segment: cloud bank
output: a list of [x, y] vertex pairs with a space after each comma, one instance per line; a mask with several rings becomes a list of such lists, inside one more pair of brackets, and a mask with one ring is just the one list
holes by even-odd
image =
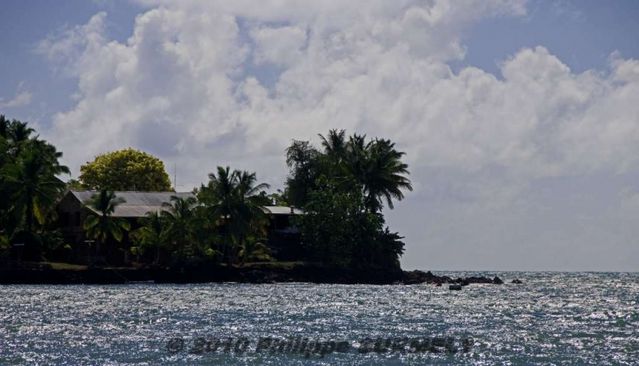
[[[153, 153], [178, 170], [178, 189], [189, 189], [203, 181], [218, 164], [257, 171], [260, 178], [279, 187], [285, 176], [284, 151], [292, 139], [312, 139], [331, 128], [391, 138], [407, 155], [416, 189], [390, 216], [392, 226], [408, 236], [408, 267], [539, 269], [631, 268], [639, 260], [632, 225], [616, 230], [620, 219], [639, 212], [639, 205], [628, 204], [636, 194], [632, 179], [639, 171], [639, 61], [611, 55], [608, 69], [576, 73], [543, 46], [522, 49], [501, 62], [498, 76], [470, 66], [454, 72], [449, 63], [465, 59], [464, 37], [477, 22], [496, 17], [525, 17], [527, 5], [522, 1], [338, 1], [304, 2], [274, 0], [259, 2], [141, 1], [146, 8], [135, 20], [134, 32], [126, 42], [111, 41], [106, 34], [107, 13], [98, 13], [85, 24], [42, 40], [37, 51], [78, 80], [75, 107], [55, 115], [47, 136], [65, 152], [65, 160], [76, 173], [80, 164], [105, 151], [131, 146]], [[537, 255], [537, 248], [553, 256]], [[624, 256], [610, 253], [620, 249]], [[574, 251], [586, 253], [575, 258]]]

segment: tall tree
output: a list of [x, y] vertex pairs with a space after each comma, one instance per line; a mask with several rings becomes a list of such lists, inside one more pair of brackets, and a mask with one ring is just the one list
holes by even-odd
[[117, 242], [122, 241], [125, 231], [130, 231], [130, 225], [125, 219], [112, 217], [115, 210], [118, 205], [125, 202], [122, 198], [116, 196], [114, 192], [109, 190], [102, 190], [92, 196], [87, 205], [93, 209], [94, 213], [88, 215], [85, 221], [84, 226], [88, 236], [96, 241], [96, 253], [100, 254], [100, 244], [108, 244], [109, 240], [112, 239]]
[[316, 187], [316, 181], [322, 173], [322, 164], [321, 153], [317, 150], [307, 141], [302, 141], [294, 140], [292, 144], [286, 150], [286, 162], [290, 170], [286, 183], [286, 200], [292, 205], [299, 207], [303, 207], [308, 201], [310, 192]]
[[381, 212], [385, 202], [392, 210], [394, 201], [404, 199], [404, 191], [412, 189], [408, 174], [408, 167], [402, 160], [404, 153], [397, 150], [390, 140], [376, 138], [368, 141], [365, 135], [352, 134], [348, 139], [344, 130], [330, 130], [326, 136], [320, 135], [322, 150], [317, 150], [307, 142], [295, 141], [287, 150], [287, 163], [290, 169], [286, 190], [291, 201], [300, 204], [305, 210], [305, 214], [297, 219], [301, 229], [303, 245], [310, 260], [342, 266], [358, 266], [399, 268], [398, 258], [403, 252], [403, 243], [400, 236], [387, 228]]
[[[6, 174], [5, 171], [7, 164], [14, 161], [14, 159], [10, 159], [9, 154], [10, 143], [8, 139], [8, 132], [10, 121], [5, 118], [4, 115], [0, 115], [0, 197], [10, 197], [10, 191], [5, 181]], [[8, 246], [9, 236], [9, 228], [16, 225], [10, 225], [9, 222], [11, 218], [9, 214], [10, 204], [10, 200], [6, 199], [0, 201], [0, 238], [7, 242], [5, 246]]]
[[12, 238], [14, 242], [24, 242], [26, 256], [30, 259], [39, 259], [41, 254], [41, 238], [38, 232], [44, 229], [44, 224], [51, 215], [55, 202], [64, 190], [64, 183], [59, 179], [60, 175], [69, 173], [69, 169], [58, 162], [62, 155], [52, 145], [31, 135], [34, 131], [27, 123], [14, 120], [10, 121], [0, 114], [0, 193], [5, 199], [0, 204], [0, 234]]
[[36, 131], [32, 128], [28, 127], [28, 123], [16, 120], [12, 120], [8, 125], [7, 132], [6, 130], [7, 137], [6, 137], [9, 141], [12, 148], [10, 152], [13, 157], [17, 157], [23, 149], [25, 144], [27, 144], [31, 139], [31, 135]]
[[150, 249], [154, 251], [154, 255], [153, 264], [159, 264], [161, 261], [161, 255], [162, 249], [167, 245], [167, 226], [163, 216], [158, 212], [149, 212], [141, 221], [142, 226], [134, 231], [132, 234], [132, 238], [137, 244], [135, 248], [138, 255], [143, 253]]
[[253, 235], [256, 242], [266, 235], [267, 218], [263, 210], [263, 194], [270, 186], [265, 183], [258, 183], [257, 178], [255, 173], [250, 173], [246, 171], [238, 172], [237, 179], [237, 187], [239, 202], [237, 210], [239, 214], [233, 221], [234, 227], [234, 234], [240, 247], [245, 247], [248, 236]]
[[401, 201], [404, 197], [403, 190], [413, 191], [410, 180], [406, 177], [409, 173], [407, 165], [400, 160], [405, 153], [397, 151], [394, 143], [385, 139], [374, 139], [362, 147], [359, 143], [352, 144], [352, 157], [349, 166], [350, 172], [358, 183], [362, 186], [366, 208], [371, 212], [378, 212], [382, 209], [384, 200], [390, 209], [394, 208], [393, 199]]
[[342, 128], [342, 130], [331, 129], [326, 137], [320, 134], [321, 144], [324, 150], [324, 154], [331, 158], [335, 159], [339, 162], [346, 156], [347, 148], [346, 132]]
[[80, 167], [80, 181], [87, 189], [105, 189], [117, 191], [171, 191], [171, 183], [162, 161], [151, 155], [134, 149], [130, 148], [104, 154], [97, 156], [93, 162], [88, 162]]
[[51, 164], [50, 157], [34, 147], [24, 151], [20, 159], [15, 164], [8, 167], [4, 173], [4, 178], [12, 192], [11, 199], [15, 210], [24, 217], [25, 231], [31, 235], [36, 219], [40, 225], [44, 223], [48, 210], [52, 208], [59, 194], [64, 190], [65, 184], [56, 175], [70, 172], [63, 166]]
[[408, 165], [401, 161], [405, 153], [397, 150], [394, 143], [386, 139], [375, 139], [368, 141], [365, 135], [354, 134], [347, 139], [344, 130], [330, 130], [326, 136], [320, 135], [322, 151], [318, 151], [305, 141], [295, 141], [287, 150], [287, 163], [291, 171], [287, 183], [287, 190], [290, 202], [303, 207], [309, 200], [309, 193], [318, 188], [317, 181], [320, 177], [329, 178], [340, 189], [348, 190], [356, 188], [362, 190], [365, 207], [369, 212], [380, 212], [385, 202], [392, 209], [394, 200], [403, 200], [405, 190], [412, 190], [412, 186], [408, 177]]
[[269, 187], [266, 183], [258, 183], [255, 173], [235, 170], [231, 171], [229, 167], [217, 167], [217, 173], [209, 173], [209, 181], [206, 186], [202, 185], [198, 193], [198, 198], [205, 208], [209, 215], [217, 221], [226, 240], [223, 245], [224, 258], [230, 263], [235, 260], [238, 248], [242, 246], [247, 237], [252, 233], [259, 233], [263, 228], [266, 222], [264, 213], [261, 204], [264, 200], [260, 192]]
[[165, 209], [161, 214], [166, 225], [166, 237], [171, 246], [170, 250], [178, 257], [176, 259], [181, 260], [196, 254], [196, 244], [193, 239], [193, 221], [195, 217], [194, 209], [197, 202], [194, 197], [186, 197], [172, 196], [170, 202], [164, 204]]

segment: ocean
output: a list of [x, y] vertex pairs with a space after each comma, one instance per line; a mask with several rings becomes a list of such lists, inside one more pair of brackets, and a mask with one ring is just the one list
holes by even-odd
[[[0, 287], [0, 365], [47, 364], [57, 365], [258, 364], [394, 365], [409, 364], [525, 365], [532, 364], [555, 365], [569, 364], [620, 365], [639, 364], [639, 273], [437, 272], [452, 276], [498, 276], [505, 280], [505, 285], [469, 285], [458, 291], [432, 285], [334, 285], [298, 283], [282, 284], [210, 284], [164, 285], [149, 284], [65, 286], [9, 285]], [[513, 278], [522, 279], [523, 285], [510, 284]]]

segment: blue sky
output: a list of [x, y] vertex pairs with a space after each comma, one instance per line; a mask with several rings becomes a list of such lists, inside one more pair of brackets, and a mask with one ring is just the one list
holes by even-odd
[[50, 122], [52, 114], [72, 107], [74, 103], [71, 97], [77, 86], [76, 80], [58, 71], [43, 57], [36, 53], [37, 44], [50, 35], [55, 34], [75, 25], [83, 24], [98, 11], [108, 11], [110, 20], [108, 27], [109, 36], [114, 39], [125, 40], [130, 36], [135, 16], [142, 9], [133, 3], [123, 2], [116, 3], [77, 0], [56, 2], [40, 1], [4, 1], [0, 15], [0, 43], [3, 49], [3, 56], [0, 60], [0, 81], [4, 87], [0, 95], [5, 101], [12, 99], [21, 88], [32, 93], [32, 103], [24, 107], [6, 111], [7, 116], [31, 121], [36, 120], [46, 125]]
[[507, 18], [484, 21], [473, 28], [466, 42], [468, 46], [467, 64], [477, 66], [494, 73], [498, 71], [496, 65], [505, 58], [522, 48], [542, 45], [557, 56], [575, 72], [581, 72], [594, 68], [606, 71], [609, 55], [616, 50], [626, 57], [636, 57], [639, 53], [639, 43], [635, 35], [639, 28], [639, 4], [635, 1], [585, 1], [536, 1], [529, 4], [529, 15], [523, 18]]
[[639, 230], [632, 220], [639, 215], [639, 1], [420, 1], [220, 2], [146, 0], [132, 1], [7, 1], [0, 11], [0, 86], [0, 113], [35, 124], [39, 132], [65, 152], [64, 160], [76, 175], [80, 164], [105, 151], [131, 146], [157, 154], [169, 167], [178, 166], [178, 189], [187, 190], [201, 183], [217, 164], [256, 171], [261, 179], [280, 189], [286, 173], [282, 152], [292, 138], [317, 141], [317, 135], [334, 128], [392, 138], [407, 155], [416, 189], [388, 215], [391, 227], [406, 235], [407, 253], [402, 262], [407, 268], [474, 269], [637, 270]]

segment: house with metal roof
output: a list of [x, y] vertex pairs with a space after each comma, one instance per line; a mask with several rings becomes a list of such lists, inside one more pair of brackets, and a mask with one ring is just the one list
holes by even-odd
[[[57, 206], [58, 219], [63, 236], [66, 242], [75, 246], [76, 257], [86, 257], [88, 253], [88, 245], [91, 241], [87, 240], [84, 229], [84, 222], [87, 216], [92, 213], [98, 213], [88, 203], [96, 191], [69, 191], [59, 202]], [[139, 227], [138, 219], [145, 217], [148, 213], [166, 210], [165, 204], [170, 202], [171, 197], [175, 196], [183, 198], [195, 196], [190, 192], [150, 192], [128, 191], [115, 191], [116, 197], [121, 198], [125, 201], [117, 205], [112, 216], [129, 220], [133, 228]], [[283, 259], [289, 259], [291, 250], [299, 243], [299, 232], [291, 222], [290, 217], [304, 213], [301, 209], [284, 206], [262, 206], [263, 211], [270, 217], [270, 224], [268, 230], [268, 243], [277, 258], [279, 252]], [[128, 235], [124, 241], [128, 243]]]
[[[181, 198], [194, 197], [193, 193], [189, 192], [150, 192], [128, 191], [115, 191], [116, 197], [124, 199], [124, 201], [116, 206], [112, 217], [133, 218], [140, 218], [145, 216], [151, 212], [159, 212], [166, 209], [163, 204], [171, 202], [171, 197], [176, 196]], [[59, 207], [76, 208], [75, 212], [82, 206], [89, 210], [96, 212], [88, 203], [93, 195], [97, 193], [96, 191], [69, 191], [59, 204]], [[268, 215], [286, 216], [293, 215], [298, 215], [302, 213], [301, 209], [285, 206], [265, 206], [261, 209]]]
[[[115, 196], [125, 201], [116, 206], [112, 216], [124, 218], [140, 218], [145, 216], [151, 212], [159, 212], [163, 210], [163, 204], [170, 202], [171, 196], [176, 196], [182, 198], [193, 196], [191, 192], [149, 192], [127, 191], [117, 191]], [[69, 191], [63, 201], [68, 197], [75, 202], [77, 207], [82, 206], [92, 211], [96, 211], [91, 207], [87, 205], [93, 195], [97, 193], [96, 191]]]

